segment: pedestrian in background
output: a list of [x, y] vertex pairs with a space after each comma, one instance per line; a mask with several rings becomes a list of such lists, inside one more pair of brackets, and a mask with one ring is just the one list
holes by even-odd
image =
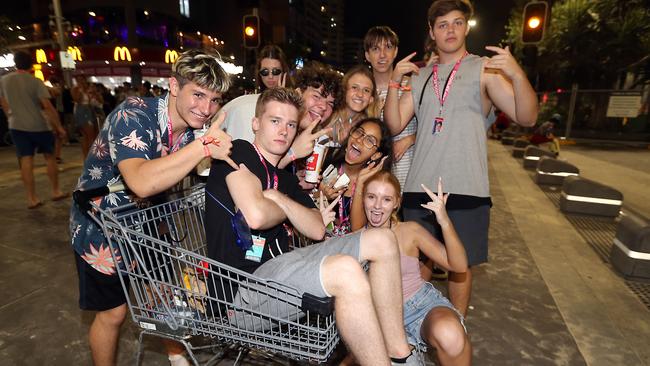
[[50, 101], [51, 96], [43, 82], [29, 73], [32, 63], [31, 56], [25, 52], [19, 51], [14, 54], [14, 60], [17, 70], [4, 76], [0, 80], [0, 103], [8, 119], [9, 129], [19, 160], [21, 175], [26, 191], [28, 203], [27, 207], [31, 209], [39, 207], [43, 203], [36, 194], [33, 170], [34, 160], [34, 155], [37, 151], [43, 154], [47, 165], [47, 174], [50, 182], [52, 193], [52, 200], [59, 200], [68, 196], [59, 189], [57, 164], [54, 153], [56, 137], [65, 137], [66, 133], [62, 125], [57, 111]]

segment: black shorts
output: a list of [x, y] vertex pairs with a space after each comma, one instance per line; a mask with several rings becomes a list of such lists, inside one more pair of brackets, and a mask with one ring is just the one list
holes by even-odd
[[[463, 243], [466, 251], [469, 266], [477, 265], [488, 261], [488, 235], [490, 212], [490, 205], [482, 205], [475, 208], [448, 210], [448, 215], [454, 226], [459, 237]], [[416, 221], [424, 227], [435, 237], [439, 240], [444, 243], [440, 226], [437, 223], [435, 217], [429, 210], [422, 208], [417, 209], [411, 208], [404, 208], [403, 211], [405, 221]]]
[[[125, 293], [117, 275], [106, 275], [96, 270], [91, 266], [75, 251], [74, 252], [79, 281], [79, 307], [84, 310], [101, 311], [112, 309], [126, 303]], [[128, 289], [129, 284], [127, 280], [126, 284]]]

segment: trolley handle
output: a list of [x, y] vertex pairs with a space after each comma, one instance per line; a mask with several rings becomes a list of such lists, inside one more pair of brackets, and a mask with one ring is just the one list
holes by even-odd
[[88, 211], [91, 207], [90, 203], [94, 197], [102, 197], [114, 192], [121, 191], [125, 190], [127, 188], [121, 183], [117, 183], [110, 186], [104, 186], [96, 188], [85, 190], [77, 190], [73, 192], [73, 199], [76, 204], [84, 211]]

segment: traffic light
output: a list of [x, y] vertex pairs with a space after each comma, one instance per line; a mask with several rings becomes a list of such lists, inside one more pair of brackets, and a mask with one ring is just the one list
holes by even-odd
[[259, 19], [257, 15], [245, 15], [243, 18], [243, 32], [244, 44], [245, 48], [258, 48], [260, 45], [260, 40]]
[[524, 7], [523, 16], [522, 43], [527, 44], [532, 44], [540, 42], [543, 39], [545, 27], [547, 22], [548, 4], [543, 1], [534, 1], [529, 3]]

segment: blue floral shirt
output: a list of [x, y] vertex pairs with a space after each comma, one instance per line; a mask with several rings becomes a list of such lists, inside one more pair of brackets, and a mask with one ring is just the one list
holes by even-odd
[[[168, 133], [168, 94], [163, 98], [149, 98], [129, 97], [107, 116], [104, 126], [92, 145], [76, 188], [78, 190], [86, 190], [123, 182], [118, 166], [119, 161], [133, 158], [154, 159], [167, 155], [170, 151]], [[71, 208], [70, 223], [71, 242], [74, 249], [88, 264], [101, 273], [111, 275], [116, 273], [116, 267], [121, 261], [120, 255], [116, 252], [117, 263], [114, 262], [108, 245], [101, 229], [89, 216], [73, 203]], [[125, 192], [115, 192], [96, 199], [95, 203], [104, 208], [116, 207], [135, 201], [135, 195]], [[193, 135], [189, 128], [183, 135], [179, 146], [182, 147], [193, 141]]]

